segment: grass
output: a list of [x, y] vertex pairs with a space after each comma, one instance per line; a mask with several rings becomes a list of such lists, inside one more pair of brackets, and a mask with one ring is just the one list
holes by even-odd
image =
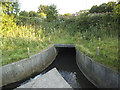
[[[42, 32], [41, 32], [35, 36], [35, 28], [31, 26], [32, 27], [24, 27], [20, 26], [22, 27], [17, 28], [19, 27], [15, 28], [17, 29], [15, 32], [11, 31], [12, 32], [8, 31], [4, 32], [1, 33], [5, 36], [1, 37], [2, 41], [2, 49], [1, 47], [2, 51], [2, 57], [1, 61], [2, 65], [4, 65], [20, 60], [24, 58], [28, 58], [28, 54], [27, 49], [29, 46], [30, 54], [31, 55], [35, 54], [37, 53], [49, 46], [49, 42], [48, 38], [46, 38], [44, 37]], [[38, 31], [38, 32], [41, 31], [40, 27]]]
[[[89, 42], [87, 41], [83, 41], [81, 42], [83, 43], [79, 44], [76, 45], [78, 49], [84, 53], [86, 55], [92, 58], [94, 59], [92, 60], [94, 60], [109, 67], [115, 69], [113, 70], [117, 70], [119, 66], [118, 59], [118, 43], [117, 39], [109, 38], [107, 38], [103, 41], [99, 41], [95, 40], [95, 39]], [[98, 45], [99, 47], [99, 55], [96, 55], [97, 49]]]
[[[4, 65], [20, 60], [24, 58], [28, 58], [27, 51], [27, 47], [29, 47], [30, 51], [30, 55], [31, 55], [35, 54], [48, 47], [52, 44], [76, 44], [76, 47], [86, 55], [92, 58], [96, 61], [109, 67], [117, 71], [118, 69], [119, 64], [118, 61], [118, 38], [116, 34], [116, 33], [111, 32], [113, 31], [111, 27], [109, 26], [99, 25], [99, 28], [96, 26], [91, 25], [90, 27], [83, 32], [79, 31], [83, 28], [82, 27], [78, 29], [73, 28], [74, 24], [68, 24], [68, 25], [64, 22], [60, 23], [60, 21], [55, 21], [51, 22], [42, 22], [39, 26], [38, 24], [39, 29], [38, 27], [36, 30], [34, 26], [29, 26], [25, 27], [21, 26], [17, 27], [17, 30], [11, 31], [11, 34], [4, 32], [3, 33], [4, 37], [2, 37], [2, 65]], [[99, 48], [99, 54], [97, 57], [96, 52], [98, 46]], [[50, 42], [49, 44], [49, 40], [50, 38]], [[99, 39], [98, 37], [99, 35]]]
[[2, 40], [6, 42], [2, 48], [2, 65], [8, 64], [19, 60], [24, 58], [28, 58], [27, 47], [29, 47], [30, 51], [30, 55], [31, 55], [35, 54], [39, 52], [48, 46], [49, 46], [49, 42], [45, 41], [47, 42], [45, 44], [41, 42], [40, 42], [37, 40], [32, 40], [32, 41], [24, 39], [17, 37], [19, 38], [10, 38], [10, 36], [8, 40], [8, 38], [5, 38]]

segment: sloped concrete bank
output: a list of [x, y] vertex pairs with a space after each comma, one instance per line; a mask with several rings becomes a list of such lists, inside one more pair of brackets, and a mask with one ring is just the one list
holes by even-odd
[[89, 81], [93, 83], [96, 87], [101, 88], [117, 88], [119, 87], [120, 75], [119, 73], [114, 71], [107, 67], [97, 62], [86, 56], [81, 52], [76, 49], [76, 61], [78, 66], [81, 71], [86, 77]]
[[57, 52], [54, 46], [54, 45], [50, 47], [46, 50], [44, 50], [39, 53], [34, 55], [29, 58], [18, 61], [11, 64], [10, 64], [0, 67], [1, 69], [0, 70], [2, 70], [2, 72], [0, 72], [1, 73], [3, 74], [0, 74], [0, 79], [2, 79], [2, 83], [0, 83], [0, 87], [1, 87], [8, 84], [22, 80], [32, 75], [33, 74], [38, 72], [39, 73], [49, 66], [54, 60], [57, 54]]

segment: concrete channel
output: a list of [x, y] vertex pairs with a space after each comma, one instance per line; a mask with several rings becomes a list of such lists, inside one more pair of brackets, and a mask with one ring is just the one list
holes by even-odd
[[0, 87], [4, 88], [2, 89], [9, 88], [14, 89], [29, 82], [33, 80], [37, 77], [41, 77], [41, 75], [43, 75], [54, 68], [56, 68], [60, 74], [69, 85], [73, 88], [118, 88], [118, 86], [120, 78], [119, 79], [120, 74], [101, 64], [96, 62], [90, 58], [84, 55], [82, 52], [78, 51], [74, 44], [55, 44], [53, 45], [47, 49], [39, 53], [34, 55], [29, 58], [21, 60], [17, 62], [0, 67], [1, 70], [2, 68], [2, 71], [0, 75], [0, 79], [2, 80], [2, 83], [0, 83]]

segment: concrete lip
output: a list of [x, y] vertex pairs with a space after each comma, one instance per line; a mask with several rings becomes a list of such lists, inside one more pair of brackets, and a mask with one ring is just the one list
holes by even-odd
[[66, 47], [75, 48], [75, 45], [73, 44], [54, 44], [54, 47], [57, 47], [55, 48], [60, 47]]
[[17, 88], [72, 88], [64, 79], [60, 74], [56, 68], [53, 68], [53, 69], [49, 71], [41, 76], [25, 84]]

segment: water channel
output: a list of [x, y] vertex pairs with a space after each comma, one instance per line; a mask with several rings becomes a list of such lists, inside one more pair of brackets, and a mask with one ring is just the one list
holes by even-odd
[[79, 69], [76, 63], [76, 57], [75, 48], [64, 48], [60, 47], [62, 48], [57, 48], [58, 52], [58, 56], [57, 54], [56, 58], [52, 64], [42, 72], [36, 75], [35, 73], [31, 78], [28, 78], [19, 82], [14, 83], [4, 86], [3, 89], [7, 88], [11, 89], [9, 88], [13, 89], [30, 81], [31, 80], [36, 78], [42, 75], [55, 67], [56, 69], [57, 67], [57, 69], [62, 76], [72, 88], [96, 88], [82, 73]]

